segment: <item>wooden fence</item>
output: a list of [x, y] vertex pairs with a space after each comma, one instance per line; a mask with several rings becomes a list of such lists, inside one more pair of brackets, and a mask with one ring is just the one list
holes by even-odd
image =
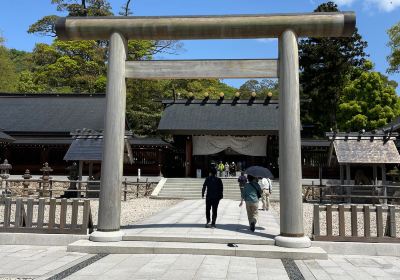
[[[72, 197], [85, 198], [98, 198], [99, 192], [100, 181], [88, 181], [56, 180], [51, 179], [47, 181], [39, 179], [8, 179], [6, 180], [0, 181], [0, 190], [3, 194], [3, 197], [29, 197], [33, 198], [48, 197], [52, 198], [54, 197], [58, 198], [66, 194], [71, 194]], [[136, 198], [149, 196], [155, 187], [156, 183], [147, 181], [141, 182], [139, 180], [135, 182], [126, 180], [122, 181], [121, 190], [121, 198], [125, 201], [129, 198]], [[75, 188], [70, 188], [72, 184]]]
[[24, 200], [20, 198], [14, 199], [4, 198], [0, 200], [0, 215], [3, 214], [0, 218], [0, 232], [32, 233], [85, 234], [93, 232], [93, 225], [89, 200], [81, 200], [75, 199], [71, 200], [63, 199], [59, 200], [53, 199], [30, 199]]
[[[379, 205], [374, 206], [368, 205], [359, 206], [355, 205], [345, 205], [341, 204], [337, 205], [321, 205], [315, 204], [313, 214], [313, 239], [317, 241], [341, 241], [364, 242], [400, 242], [399, 233], [399, 228], [396, 222], [400, 209], [392, 205], [385, 206]], [[326, 226], [324, 229], [321, 224]]]
[[358, 199], [359, 200], [361, 199], [366, 201], [366, 203], [394, 203], [400, 201], [400, 193], [395, 191], [400, 191], [400, 186], [396, 185], [329, 185], [331, 186], [323, 185], [305, 185], [303, 188], [304, 200], [308, 202], [314, 202], [318, 201], [320, 202], [339, 203], [343, 202], [350, 203]]

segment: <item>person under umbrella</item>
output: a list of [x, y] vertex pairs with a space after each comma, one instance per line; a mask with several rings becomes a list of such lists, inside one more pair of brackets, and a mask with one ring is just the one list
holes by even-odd
[[241, 203], [240, 201], [239, 207], [243, 206], [243, 201], [245, 201], [246, 205], [246, 210], [248, 218], [250, 229], [250, 230], [254, 232], [258, 217], [258, 211], [259, 199], [261, 196], [262, 191], [259, 184], [258, 183], [257, 177], [251, 176], [253, 175], [248, 174], [247, 179], [248, 179], [248, 183], [246, 183], [242, 191], [241, 196]]
[[214, 228], [216, 227], [216, 223], [217, 213], [219, 202], [223, 197], [223, 184], [221, 179], [216, 176], [217, 172], [217, 168], [211, 168], [211, 175], [205, 179], [202, 190], [202, 198], [204, 198], [205, 191], [207, 190], [206, 199], [206, 223], [205, 227], [208, 228], [210, 227], [209, 222], [210, 224], [210, 211], [212, 207], [212, 214], [211, 227]]

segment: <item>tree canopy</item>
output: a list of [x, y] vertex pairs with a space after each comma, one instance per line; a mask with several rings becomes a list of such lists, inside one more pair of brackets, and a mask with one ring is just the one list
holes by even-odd
[[389, 64], [388, 73], [399, 73], [400, 71], [400, 22], [396, 24], [388, 30], [389, 40], [388, 46], [390, 47], [391, 51], [391, 52], [387, 59], [388, 59]]
[[[398, 97], [392, 84], [386, 77], [378, 72], [370, 70], [360, 71], [358, 76], [347, 84], [339, 100], [338, 123], [340, 130], [346, 130], [357, 131], [362, 129], [371, 130], [381, 127], [393, 120], [396, 116], [400, 115], [400, 98]], [[372, 63], [368, 62], [366, 68], [372, 68]]]
[[0, 39], [0, 92], [11, 92], [15, 91], [17, 84], [17, 75], [16, 71], [15, 66], [9, 55], [9, 53], [5, 46], [3, 44], [4, 40], [1, 36]]
[[[302, 106], [302, 120], [303, 124], [312, 124], [316, 126], [316, 132], [322, 136], [324, 132], [337, 127], [336, 117], [340, 96], [344, 89], [352, 74], [354, 67], [361, 67], [364, 63], [366, 54], [364, 50], [368, 44], [361, 37], [356, 29], [350, 38], [307, 38], [300, 40], [299, 46], [300, 81], [302, 98], [311, 100], [310, 104]], [[328, 2], [318, 6], [314, 12], [335, 12], [339, 11], [337, 5], [332, 2]]]

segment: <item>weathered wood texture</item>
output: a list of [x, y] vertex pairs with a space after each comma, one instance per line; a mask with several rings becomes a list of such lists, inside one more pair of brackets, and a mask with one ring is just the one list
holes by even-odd
[[122, 34], [128, 39], [163, 40], [208, 39], [263, 38], [277, 37], [286, 30], [293, 30], [299, 37], [350, 37], [355, 28], [356, 21], [354, 12], [345, 12], [341, 13], [268, 14], [254, 15], [196, 16], [156, 17], [75, 17], [59, 18], [56, 24], [56, 34], [60, 40], [108, 40], [112, 33], [117, 32]]
[[[369, 139], [362, 139], [360, 140], [356, 137], [349, 137], [347, 140], [339, 138], [336, 138], [333, 142], [334, 148], [336, 153], [337, 159], [340, 164], [383, 164], [400, 163], [400, 156], [398, 152], [394, 141], [392, 140], [387, 141], [384, 139], [376, 139], [372, 141]], [[376, 178], [377, 173], [374, 171], [373, 177]]]
[[240, 60], [189, 60], [173, 61], [169, 60], [161, 61], [130, 61], [126, 62], [126, 78], [147, 79], [188, 79], [211, 78], [278, 78], [278, 60], [268, 60], [254, 59], [252, 60], [242, 59]]
[[[42, 198], [38, 200], [29, 199], [25, 200], [19, 198], [15, 200], [8, 198], [0, 199], [0, 205], [4, 205], [4, 212], [0, 217], [4, 217], [0, 222], [0, 232], [32, 233], [79, 234], [86, 234], [92, 231], [93, 227], [90, 209], [90, 200], [81, 201], [77, 200], [69, 201], [65, 199], [59, 200], [54, 199], [46, 200]], [[67, 216], [72, 216], [71, 221], [67, 221]], [[82, 223], [78, 224], [78, 215], [82, 217], [79, 220]], [[72, 209], [72, 215], [67, 211]], [[79, 215], [79, 212], [83, 212], [83, 215]], [[79, 211], [80, 207], [84, 211]]]
[[116, 231], [120, 228], [121, 196], [124, 151], [125, 143], [124, 141], [125, 131], [126, 93], [125, 74], [125, 65], [127, 49], [127, 42], [121, 34], [117, 33], [113, 33], [110, 38], [107, 75], [106, 102], [106, 106], [103, 137], [103, 148], [101, 170], [101, 176], [99, 204], [98, 227], [98, 231]]
[[279, 160], [280, 202], [280, 225], [281, 235], [291, 237], [304, 236], [303, 217], [302, 190], [301, 184], [302, 172], [301, 166], [300, 109], [299, 84], [299, 69], [298, 46], [296, 34], [288, 29], [283, 33], [279, 39], [279, 67], [280, 75], [279, 84], [280, 92], [279, 115]]
[[[373, 206], [367, 205], [360, 207], [356, 205], [346, 206], [342, 204], [338, 205], [321, 205], [315, 204], [314, 207], [313, 239], [319, 241], [341, 241], [364, 242], [380, 242], [384, 243], [391, 242], [400, 242], [400, 238], [397, 237], [396, 232], [396, 216], [400, 211], [400, 209], [396, 209], [393, 205], [384, 208], [380, 205]], [[373, 233], [371, 226], [371, 216], [375, 216], [376, 226]], [[326, 232], [321, 232], [320, 228], [321, 228], [320, 221], [326, 221]], [[359, 234], [358, 227], [360, 220], [363, 222], [363, 233]], [[339, 226], [338, 230], [334, 232], [332, 230], [334, 222], [338, 222]], [[346, 220], [345, 217], [346, 213], [349, 215], [350, 221], [349, 225], [345, 224]], [[337, 219], [332, 219], [333, 213], [337, 213]], [[362, 213], [362, 215], [358, 215], [358, 213]], [[386, 217], [384, 218], [384, 213]]]

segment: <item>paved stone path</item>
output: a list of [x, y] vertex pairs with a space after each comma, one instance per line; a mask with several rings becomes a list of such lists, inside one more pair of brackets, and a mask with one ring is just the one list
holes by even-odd
[[263, 240], [268, 239], [272, 240], [280, 231], [277, 215], [272, 210], [268, 211], [259, 211], [259, 218], [255, 233], [248, 230], [248, 220], [245, 205], [239, 208], [239, 202], [225, 199], [220, 202], [218, 209], [217, 228], [213, 229], [205, 228], [205, 200], [186, 200], [179, 203], [174, 206], [130, 227], [124, 228], [125, 235], [158, 236], [162, 237], [169, 236], [193, 237], [221, 238], [256, 239]]
[[[290, 278], [281, 261], [276, 259], [265, 259], [238, 257], [194, 255], [142, 255], [117, 254], [106, 256], [68, 276], [64, 279], [118, 279], [159, 279], [174, 280], [197, 279], [238, 279], [242, 280], [285, 279], [297, 279]], [[51, 277], [92, 257], [92, 255], [66, 252], [66, 247], [27, 246], [20, 245], [0, 246], [0, 279], [63, 279], [63, 277], [55, 278]], [[305, 279], [331, 280], [358, 279], [366, 280], [385, 279], [400, 279], [400, 257], [385, 257], [350, 255], [329, 255], [329, 260], [314, 260], [294, 261]]]

